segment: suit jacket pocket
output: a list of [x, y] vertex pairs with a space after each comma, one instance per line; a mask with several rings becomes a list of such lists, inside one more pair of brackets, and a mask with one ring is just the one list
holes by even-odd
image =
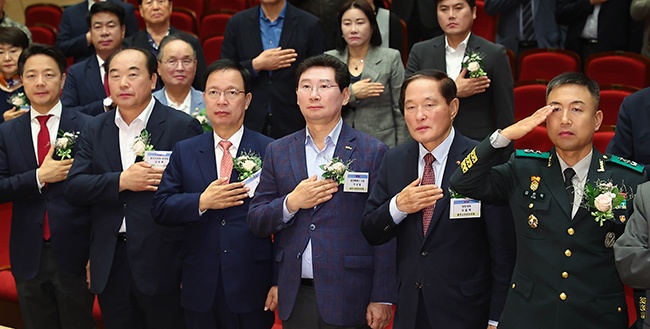
[[275, 251], [275, 255], [274, 259], [276, 263], [281, 263], [283, 259], [284, 250], [280, 248], [277, 248]]
[[256, 261], [266, 261], [271, 259], [272, 257], [272, 249], [269, 247], [255, 247], [253, 250], [253, 259]]
[[531, 296], [534, 285], [534, 281], [529, 278], [515, 269], [512, 276], [512, 280], [511, 289], [516, 293], [526, 298], [527, 299]]
[[345, 255], [344, 258], [344, 267], [351, 269], [373, 269], [374, 265], [374, 256], [363, 256], [349, 255]]

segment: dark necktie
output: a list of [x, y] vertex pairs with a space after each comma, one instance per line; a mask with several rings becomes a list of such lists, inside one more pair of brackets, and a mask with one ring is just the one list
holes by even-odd
[[[424, 185], [428, 185], [435, 184], [435, 174], [433, 169], [432, 164], [435, 160], [435, 157], [431, 153], [427, 153], [424, 157], [425, 164], [423, 176], [421, 184]], [[434, 205], [427, 207], [423, 209], [422, 217], [423, 231], [424, 235], [426, 235], [434, 210], [435, 204]]]
[[[532, 0], [524, 0], [521, 6], [521, 17], [523, 40], [521, 41], [531, 41], [535, 39], [535, 35], [533, 15], [532, 8]], [[541, 0], [546, 1], [548, 0]]]
[[[50, 146], [50, 139], [49, 130], [46, 124], [49, 119], [52, 115], [44, 115], [36, 117], [39, 122], [40, 126], [39, 132], [37, 136], [37, 151], [39, 168], [43, 162], [49, 150]], [[50, 240], [50, 232], [48, 216], [47, 210], [46, 209], [43, 225], [43, 240]]]
[[572, 182], [573, 177], [576, 175], [576, 172], [570, 167], [564, 170], [564, 176], [565, 180], [564, 182], [567, 193], [571, 204], [573, 204], [574, 200], [574, 186]]

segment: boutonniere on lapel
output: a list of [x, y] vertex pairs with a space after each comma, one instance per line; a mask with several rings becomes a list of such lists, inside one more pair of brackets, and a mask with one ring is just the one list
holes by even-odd
[[470, 78], [476, 78], [488, 75], [482, 68], [482, 60], [486, 57], [482, 54], [471, 50], [469, 50], [463, 60], [461, 64], [463, 69], [464, 67], [469, 73]]
[[213, 130], [210, 122], [207, 116], [206, 109], [204, 108], [202, 109], [197, 111], [193, 116], [194, 118], [198, 120], [202, 127], [204, 133], [205, 132], [212, 132]]
[[17, 107], [17, 109], [29, 109], [30, 103], [24, 92], [20, 92], [11, 96], [7, 102]]
[[151, 143], [151, 137], [149, 132], [144, 128], [134, 140], [132, 148], [133, 152], [136, 157], [136, 163], [138, 158], [139, 158], [141, 162], [145, 155], [145, 151], [152, 151], [155, 149]]
[[331, 179], [336, 182], [340, 185], [345, 183], [345, 175], [349, 170], [350, 165], [355, 161], [353, 160], [349, 160], [345, 163], [337, 157], [333, 157], [328, 163], [318, 166], [324, 171], [322, 177], [326, 179]]
[[[610, 181], [597, 180], [594, 184], [590, 183], [585, 184], [584, 198], [583, 207], [591, 211], [591, 215], [594, 216], [594, 220], [599, 223], [599, 226], [603, 226], [604, 221], [609, 220], [615, 220], [613, 209], [627, 209], [627, 199], [632, 197]], [[621, 215], [620, 221], [625, 222], [625, 217]]]
[[243, 181], [259, 172], [262, 168], [262, 159], [258, 154], [253, 151], [247, 151], [249, 152], [244, 152], [239, 156], [233, 159], [233, 167], [239, 172], [238, 180]]
[[72, 131], [70, 132], [65, 132], [62, 130], [60, 130], [54, 143], [55, 147], [55, 154], [59, 160], [72, 159], [72, 151], [80, 133]]

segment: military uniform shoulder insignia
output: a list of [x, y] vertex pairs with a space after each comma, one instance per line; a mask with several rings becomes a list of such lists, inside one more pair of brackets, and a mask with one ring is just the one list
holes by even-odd
[[526, 157], [533, 158], [548, 159], [550, 156], [550, 152], [543, 152], [535, 150], [527, 149], [521, 150], [523, 149], [517, 149], [515, 152], [515, 156], [518, 157]]
[[629, 168], [640, 173], [642, 173], [644, 169], [644, 166], [640, 165], [636, 162], [631, 160], [625, 159], [615, 155], [610, 155], [608, 161], [619, 165], [625, 167]]

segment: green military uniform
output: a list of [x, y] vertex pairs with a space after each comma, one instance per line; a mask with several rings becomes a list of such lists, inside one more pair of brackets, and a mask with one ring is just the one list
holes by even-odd
[[[451, 180], [452, 188], [461, 194], [487, 202], [498, 203], [509, 202], [514, 216], [517, 238], [517, 257], [510, 290], [499, 323], [499, 329], [599, 328], [608, 329], [627, 329], [627, 311], [623, 287], [615, 267], [612, 238], [620, 236], [633, 207], [630, 201], [614, 210], [615, 221], [607, 221], [601, 227], [588, 210], [581, 207], [571, 220], [572, 203], [569, 199], [555, 149], [545, 153], [519, 150], [505, 164], [497, 165], [504, 149], [495, 149], [487, 138], [473, 150], [460, 165]], [[594, 149], [587, 177], [587, 184], [600, 180], [609, 181], [626, 191], [628, 196], [633, 196], [639, 184], [648, 179], [643, 167], [622, 159], [605, 155]]]

